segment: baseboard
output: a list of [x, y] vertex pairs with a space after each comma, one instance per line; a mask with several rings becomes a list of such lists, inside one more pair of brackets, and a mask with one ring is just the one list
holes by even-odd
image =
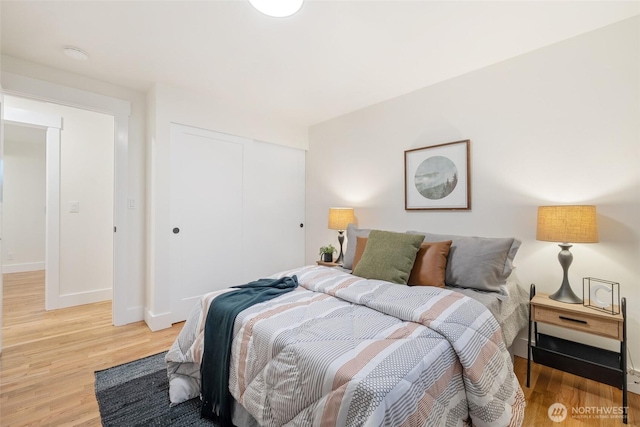
[[145, 313], [144, 319], [150, 330], [153, 332], [172, 327], [171, 317], [171, 313], [153, 314], [148, 309]]
[[45, 270], [45, 262], [33, 262], [31, 263], [7, 264], [2, 265], [2, 274], [13, 273], [18, 273]]
[[638, 395], [640, 395], [640, 371], [636, 370], [632, 370], [634, 375], [628, 374], [627, 377], [628, 391]]
[[528, 339], [525, 337], [518, 336], [513, 342], [511, 347], [513, 355], [526, 359], [527, 359], [528, 345]]
[[126, 324], [133, 323], [145, 320], [145, 312], [144, 307], [140, 306], [138, 307], [133, 307], [127, 308], [126, 314], [125, 318]]
[[112, 289], [100, 289], [102, 290], [89, 291], [70, 294], [60, 295], [58, 299], [58, 308], [64, 308], [87, 304], [104, 301], [108, 301], [112, 299]]

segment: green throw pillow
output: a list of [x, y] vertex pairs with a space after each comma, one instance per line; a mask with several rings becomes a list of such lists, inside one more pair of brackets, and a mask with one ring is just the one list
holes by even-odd
[[353, 271], [353, 275], [369, 279], [378, 279], [400, 284], [406, 284], [414, 264], [417, 253], [423, 240], [423, 236], [410, 234], [376, 230], [371, 230], [365, 249], [360, 260]]

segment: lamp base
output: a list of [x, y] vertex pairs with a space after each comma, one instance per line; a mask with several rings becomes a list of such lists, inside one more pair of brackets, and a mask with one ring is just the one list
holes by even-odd
[[557, 290], [554, 294], [550, 295], [549, 298], [558, 301], [566, 303], [575, 304], [582, 304], [583, 300], [574, 293], [570, 287], [561, 286], [561, 288]]
[[568, 270], [573, 260], [573, 256], [569, 249], [573, 246], [567, 243], [558, 244], [562, 248], [558, 255], [558, 259], [563, 269], [563, 280], [560, 288], [553, 294], [548, 297], [551, 299], [565, 303], [576, 304], [582, 304], [583, 300], [574, 293], [569, 285], [568, 274]]
[[335, 262], [337, 264], [342, 265], [344, 260], [343, 246], [344, 238], [344, 230], [339, 230], [338, 233], [338, 239], [340, 246], [340, 250], [339, 255]]

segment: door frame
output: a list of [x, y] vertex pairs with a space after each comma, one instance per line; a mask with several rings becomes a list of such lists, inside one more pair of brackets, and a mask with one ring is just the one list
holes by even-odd
[[129, 323], [127, 313], [127, 289], [129, 265], [128, 254], [128, 231], [127, 208], [128, 174], [128, 141], [129, 117], [131, 113], [131, 106], [129, 101], [123, 100], [20, 75], [7, 72], [2, 72], [2, 79], [3, 92], [8, 95], [26, 98], [63, 105], [110, 115], [114, 117], [114, 226], [113, 253], [112, 322], [116, 327]]
[[13, 108], [4, 108], [4, 125], [9, 124], [39, 128], [46, 130], [46, 199], [45, 210], [46, 214], [45, 233], [45, 310], [59, 309], [60, 236], [60, 132], [62, 128], [62, 117]]

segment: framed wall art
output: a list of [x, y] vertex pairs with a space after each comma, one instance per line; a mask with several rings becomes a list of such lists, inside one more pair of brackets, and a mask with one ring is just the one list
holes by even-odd
[[471, 210], [470, 183], [470, 139], [409, 150], [405, 150], [405, 210]]

